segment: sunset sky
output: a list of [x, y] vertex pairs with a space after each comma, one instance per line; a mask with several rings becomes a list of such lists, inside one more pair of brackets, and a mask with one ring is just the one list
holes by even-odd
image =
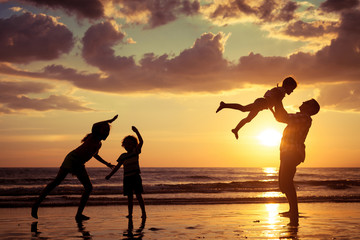
[[[58, 167], [68, 152], [77, 147], [84, 136], [90, 132], [92, 123], [120, 115], [112, 125], [111, 132], [100, 151], [100, 156], [113, 163], [124, 150], [121, 146], [122, 137], [132, 134], [131, 126], [136, 125], [145, 140], [140, 160], [142, 167], [277, 167], [279, 163], [279, 143], [267, 145], [258, 137], [269, 128], [281, 134], [286, 124], [277, 123], [270, 111], [263, 111], [250, 123], [240, 130], [238, 141], [230, 131], [247, 113], [227, 109], [215, 114], [220, 101], [249, 104], [290, 75], [298, 81], [298, 86], [292, 94], [285, 97], [283, 103], [288, 112], [296, 112], [303, 101], [314, 98], [321, 104], [321, 112], [315, 116], [306, 143], [307, 158], [301, 167], [360, 167], [360, 4], [358, 0], [297, 1], [283, 0], [200, 0], [89, 0], [67, 1], [26, 0], [20, 1], [0, 0], [0, 144], [1, 148], [0, 167]], [[103, 166], [94, 159], [87, 163], [88, 167]]]

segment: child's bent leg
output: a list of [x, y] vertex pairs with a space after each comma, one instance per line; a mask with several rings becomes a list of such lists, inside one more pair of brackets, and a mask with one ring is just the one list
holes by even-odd
[[57, 186], [64, 180], [68, 173], [69, 172], [63, 169], [61, 167], [57, 175], [53, 181], [51, 182], [44, 188], [39, 197], [34, 204], [33, 204], [31, 213], [32, 217], [36, 218], [36, 219], [38, 218], [37, 211], [38, 213], [38, 209], [41, 203], [52, 190]]
[[128, 216], [126, 217], [131, 218], [132, 218], [133, 208], [133, 194], [129, 194], [128, 197]]
[[238, 132], [242, 126], [243, 127], [246, 123], [249, 123], [258, 113], [258, 111], [252, 110], [254, 111], [250, 111], [247, 117], [241, 120], [235, 128], [231, 130], [235, 135], [236, 139], [238, 139]]
[[78, 175], [77, 176], [77, 177], [84, 187], [84, 191], [81, 198], [77, 213], [75, 218], [78, 220], [87, 220], [90, 218], [82, 214], [93, 188], [92, 184], [86, 171], [84, 167], [84, 171]]
[[145, 204], [143, 198], [142, 199], [142, 194], [136, 194], [136, 197], [138, 201], [142, 212], [142, 216], [141, 216], [142, 218], [146, 218]]

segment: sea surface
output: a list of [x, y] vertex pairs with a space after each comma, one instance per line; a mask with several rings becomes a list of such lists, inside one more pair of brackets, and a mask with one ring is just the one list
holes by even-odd
[[[147, 204], [203, 204], [286, 202], [286, 200], [278, 187], [278, 168], [141, 168], [144, 190], [144, 198]], [[360, 202], [360, 168], [298, 168], [295, 178], [299, 202]], [[31, 205], [44, 187], [56, 176], [58, 168], [0, 168], [0, 207], [27, 207]], [[109, 168], [87, 168], [94, 189], [87, 205], [103, 205], [126, 204], [126, 197], [122, 195], [122, 180], [123, 176], [121, 168], [110, 180], [105, 180], [105, 176], [110, 172]], [[53, 190], [43, 203], [43, 206], [73, 206], [78, 205], [83, 188], [77, 178], [69, 174], [59, 186]]]

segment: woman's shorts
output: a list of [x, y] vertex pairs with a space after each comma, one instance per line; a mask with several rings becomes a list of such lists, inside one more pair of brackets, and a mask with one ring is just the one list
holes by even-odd
[[74, 154], [73, 153], [69, 153], [65, 158], [61, 166], [62, 169], [66, 170], [74, 175], [79, 176], [85, 174], [87, 175], [86, 168], [85, 170], [85, 165], [79, 161], [78, 157]]
[[123, 192], [124, 196], [132, 195], [133, 193], [138, 194], [139, 194], [143, 193], [143, 189], [141, 176], [138, 174], [130, 176], [125, 176], [123, 180]]

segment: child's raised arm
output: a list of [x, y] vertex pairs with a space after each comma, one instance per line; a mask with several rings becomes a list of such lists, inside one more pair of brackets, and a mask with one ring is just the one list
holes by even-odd
[[137, 128], [134, 126], [132, 126], [132, 130], [136, 133], [137, 136], [139, 141], [138, 148], [141, 152], [141, 150], [143, 144], [143, 140], [141, 135]]

